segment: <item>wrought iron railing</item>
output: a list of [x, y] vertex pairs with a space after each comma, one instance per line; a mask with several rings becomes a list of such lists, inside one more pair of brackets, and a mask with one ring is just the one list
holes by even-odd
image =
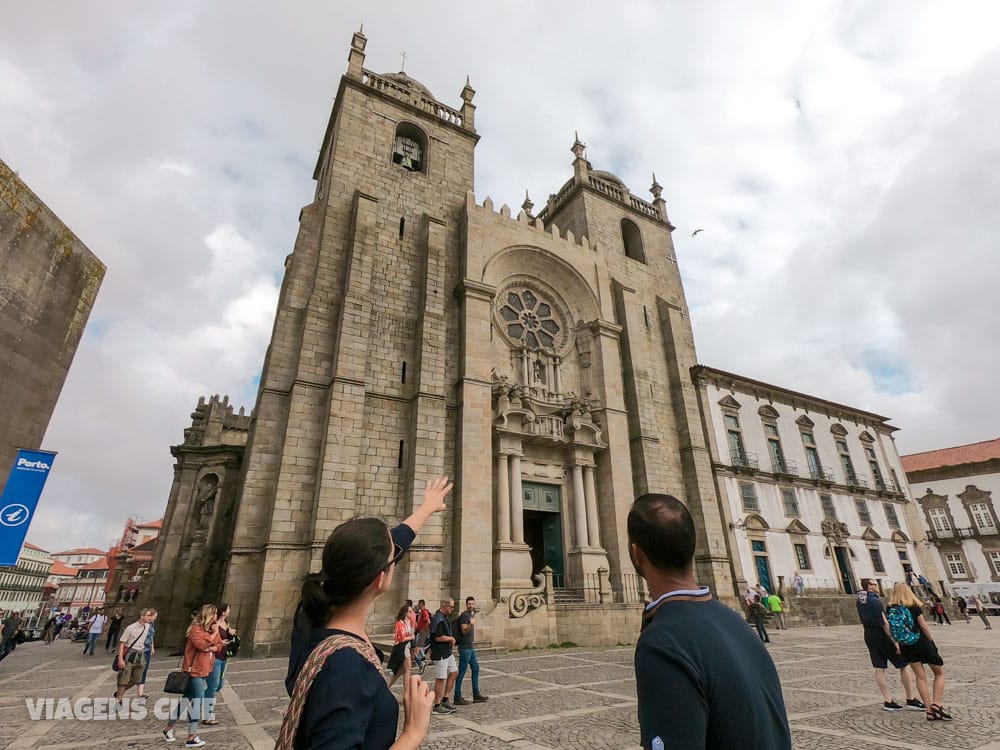
[[730, 451], [730, 465], [734, 467], [753, 469], [755, 470], [759, 469], [759, 462], [757, 454], [743, 451]]
[[797, 463], [791, 459], [771, 457], [772, 473], [793, 476], [798, 476], [798, 470]]
[[821, 481], [830, 482], [834, 481], [833, 473], [831, 469], [820, 467], [810, 467], [810, 478]]

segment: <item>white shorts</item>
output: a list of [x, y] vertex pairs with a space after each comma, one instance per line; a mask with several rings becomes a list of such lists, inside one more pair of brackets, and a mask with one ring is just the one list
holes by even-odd
[[433, 674], [434, 678], [443, 680], [447, 678], [449, 674], [456, 673], [458, 669], [454, 655], [452, 655], [445, 659], [432, 661]]

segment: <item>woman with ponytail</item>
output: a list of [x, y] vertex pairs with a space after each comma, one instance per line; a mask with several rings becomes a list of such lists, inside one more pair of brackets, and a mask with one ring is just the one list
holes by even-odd
[[390, 589], [396, 565], [432, 513], [445, 509], [444, 499], [454, 485], [445, 478], [427, 481], [423, 503], [400, 525], [390, 530], [381, 519], [356, 517], [341, 524], [330, 535], [324, 547], [321, 571], [305, 577], [292, 635], [286, 687], [292, 699], [286, 711], [275, 750], [338, 750], [347, 748], [365, 750], [410, 750], [418, 747], [427, 734], [434, 692], [417, 675], [405, 677], [403, 700], [404, 720], [402, 733], [396, 738], [399, 707], [381, 672], [381, 656], [366, 633], [365, 624], [376, 598]]

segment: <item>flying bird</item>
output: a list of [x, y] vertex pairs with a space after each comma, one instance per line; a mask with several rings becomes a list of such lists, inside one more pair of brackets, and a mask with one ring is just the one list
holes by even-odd
[[694, 231], [691, 236], [693, 237], [695, 236], [699, 233], [704, 231], [704, 230], [699, 228]]

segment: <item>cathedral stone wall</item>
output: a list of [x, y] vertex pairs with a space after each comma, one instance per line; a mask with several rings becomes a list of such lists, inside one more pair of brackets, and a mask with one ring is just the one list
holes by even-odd
[[107, 269], [7, 165], [0, 160], [0, 369], [0, 411], [4, 416], [4, 431], [0, 441], [0, 491], [5, 484], [18, 448], [39, 448]]

